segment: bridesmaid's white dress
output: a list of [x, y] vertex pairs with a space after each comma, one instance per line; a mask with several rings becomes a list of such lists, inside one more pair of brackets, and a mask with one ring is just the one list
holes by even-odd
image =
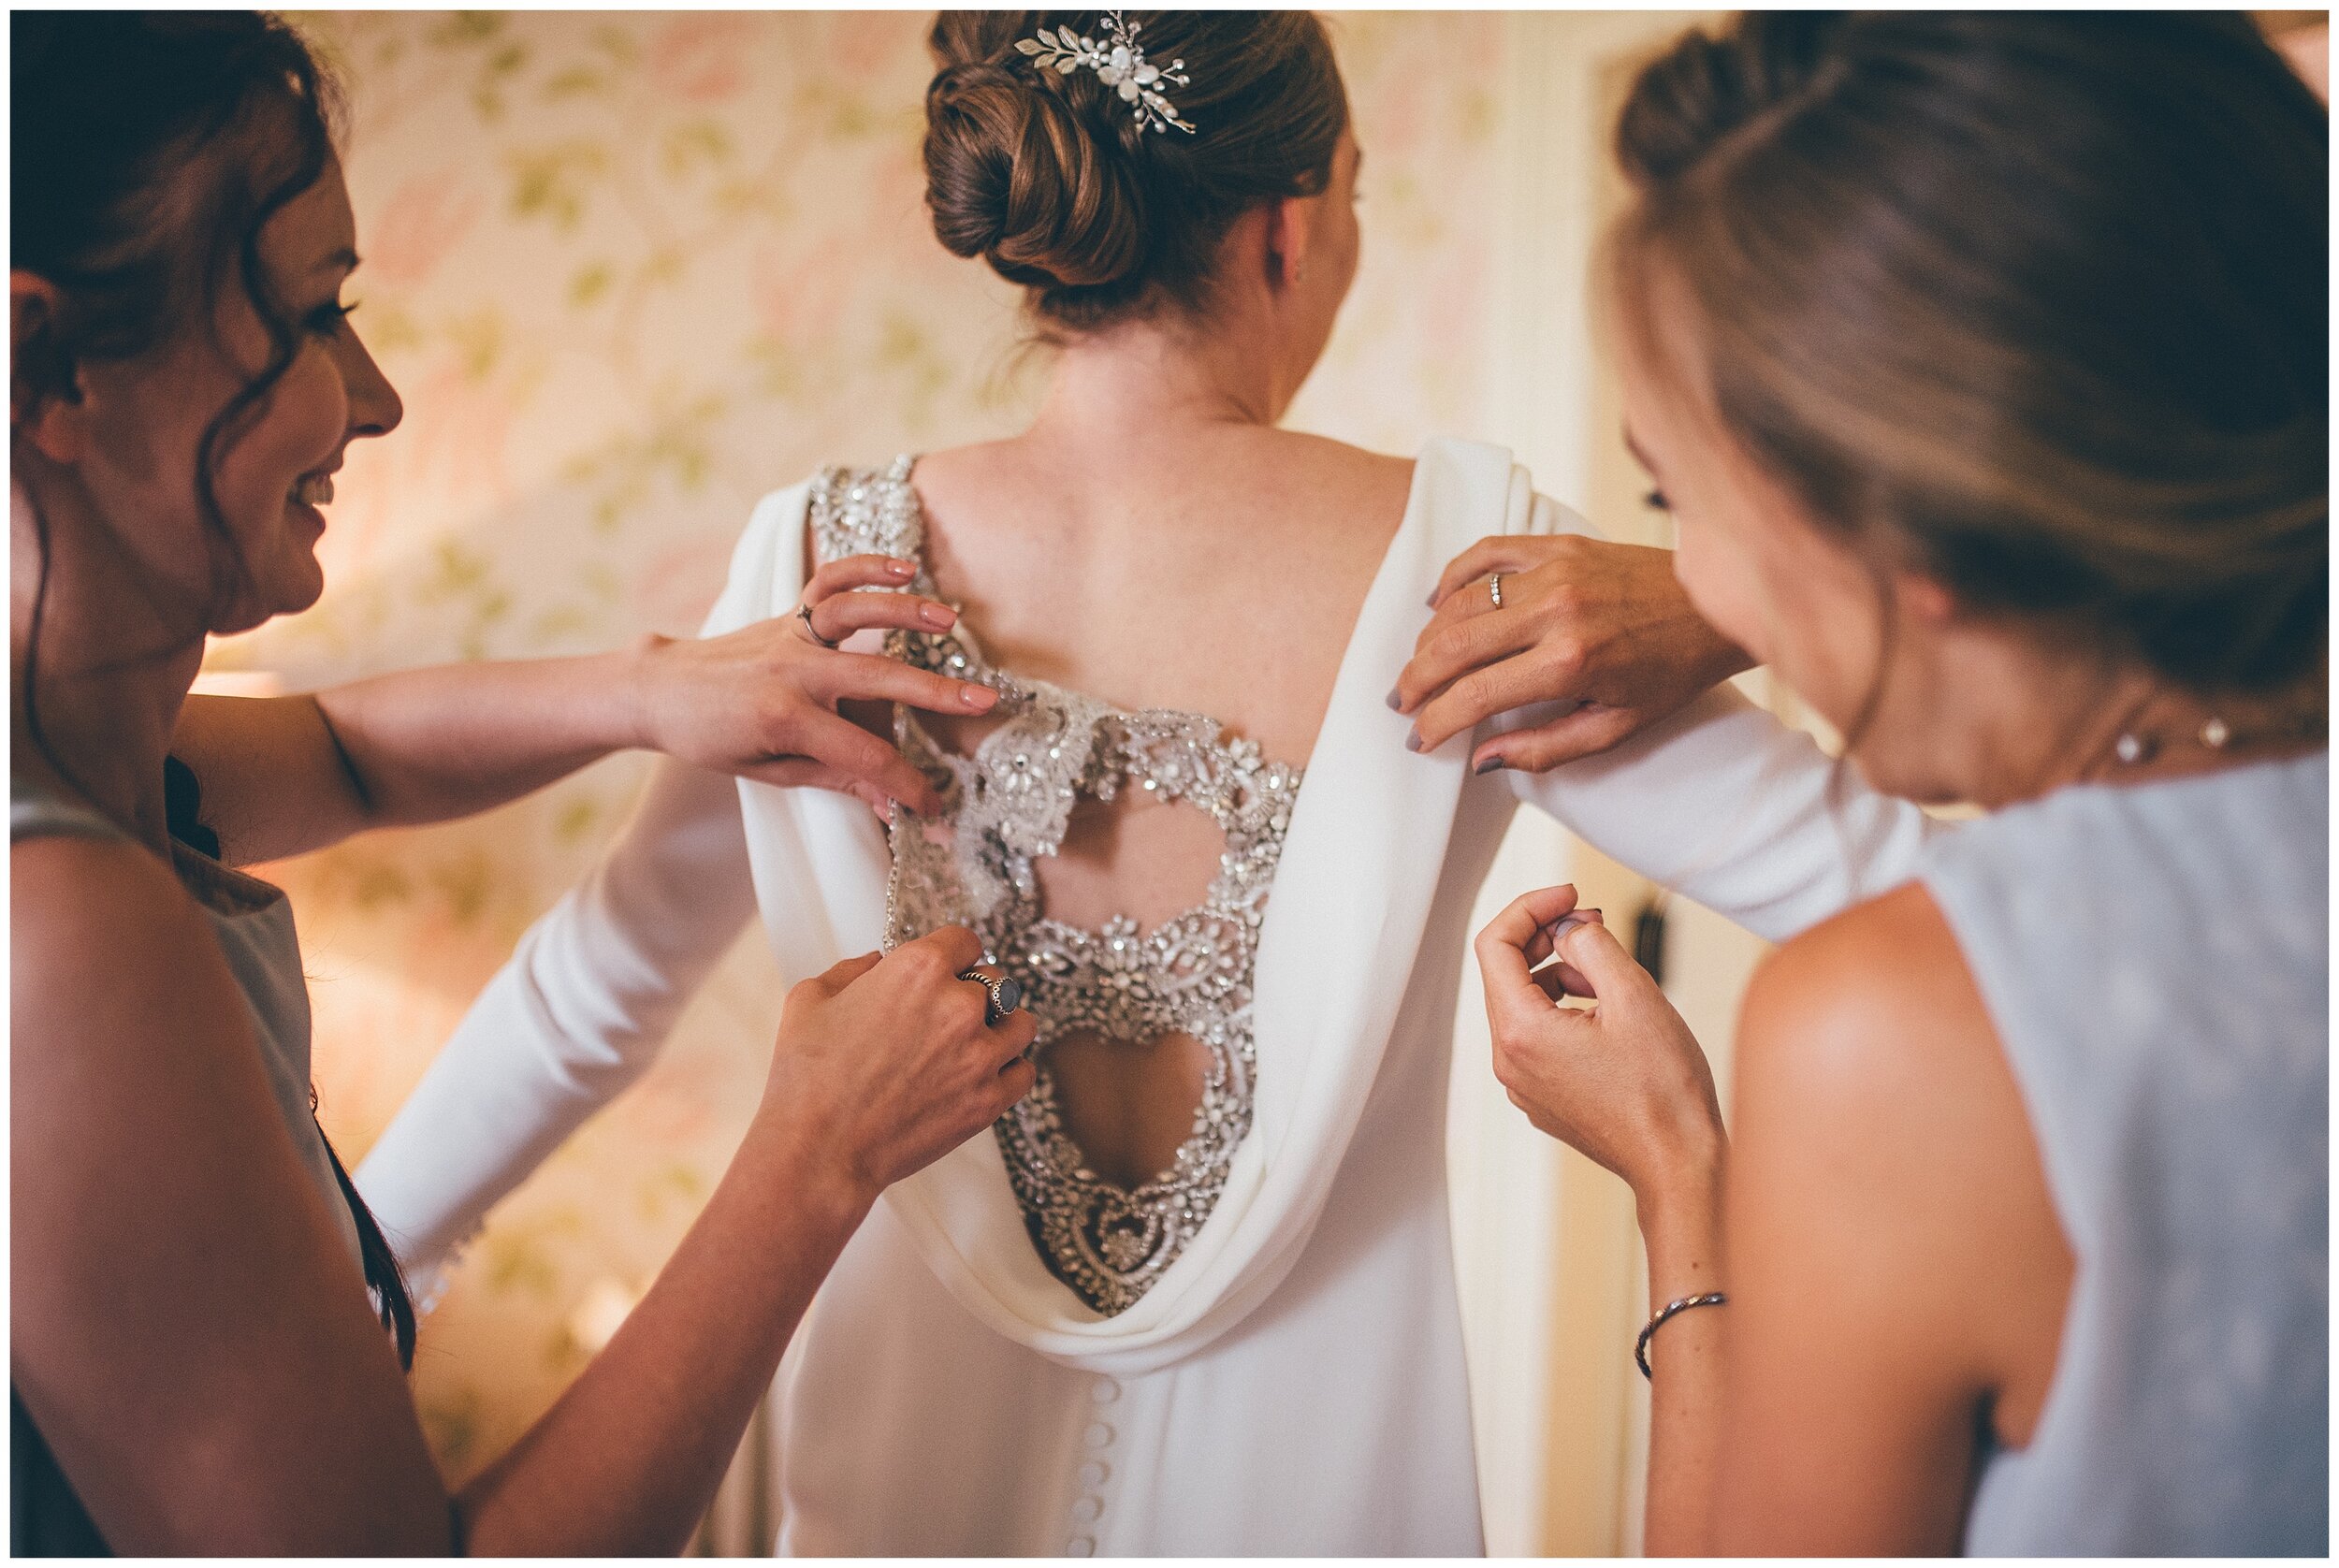
[[[1776, 940], [1913, 875], [1930, 825], [1919, 810], [1853, 786], [1829, 806], [1830, 762], [1807, 740], [1724, 688], [1613, 753], [1542, 776], [1468, 773], [1468, 736], [1414, 756], [1384, 698], [1409, 656], [1443, 564], [1487, 534], [1590, 531], [1496, 447], [1438, 440], [1421, 451], [1406, 512], [1360, 613], [1290, 820], [1257, 953], [1255, 1119], [1206, 1223], [1136, 1303], [1112, 1317], [1089, 1310], [1035, 1251], [994, 1138], [986, 1133], [891, 1190], [842, 1255], [781, 1370], [780, 1551], [800, 1554], [1477, 1554], [1483, 1544], [1446, 1190], [1446, 1102], [1451, 1034], [1473, 903], [1512, 814], [1524, 800], [1622, 862]], [[883, 835], [864, 806], [835, 794], [730, 781], [665, 763], [607, 859], [524, 937], [359, 1173], [365, 1196], [411, 1266], [435, 1265], [557, 1142], [646, 1068], [689, 996], [754, 911], [790, 980], [879, 945], [888, 864]], [[756, 506], [708, 632], [791, 612], [801, 591], [808, 486], [795, 486]]]

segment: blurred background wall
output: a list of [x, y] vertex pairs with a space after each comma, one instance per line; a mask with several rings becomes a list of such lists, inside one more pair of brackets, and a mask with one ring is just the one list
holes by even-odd
[[[352, 287], [358, 325], [407, 401], [404, 428], [352, 449], [322, 550], [331, 587], [314, 613], [214, 646], [206, 676], [215, 690], [297, 690], [430, 661], [578, 652], [696, 627], [752, 501], [828, 461], [871, 461], [1013, 429], [1044, 367], [1024, 349], [1012, 289], [934, 242], [920, 200], [924, 14], [297, 14], [342, 75], [350, 104], [346, 161], [366, 262]], [[1634, 59], [1688, 19], [1676, 14], [1376, 13], [1331, 18], [1364, 147], [1362, 270], [1327, 356], [1290, 423], [1395, 453], [1446, 432], [1510, 443], [1546, 488], [1623, 538], [1655, 538], [1620, 447], [1580, 294], [1584, 254], [1605, 204], [1605, 124]], [[759, 1096], [779, 998], [767, 955], [749, 936], [690, 1010], [662, 1063], [495, 1213], [426, 1326], [414, 1377], [431, 1443], [458, 1477], [489, 1459], [558, 1394], [645, 1287], [712, 1186]], [[1461, 1003], [1454, 1120], [1457, 1227], [1493, 1549], [1611, 1551], [1633, 1544], [1638, 1421], [1627, 1349], [1641, 1309], [1630, 1208], [1620, 1184], [1534, 1136], [1490, 1080], [1474, 975]], [[312, 975], [321, 1114], [342, 1150], [361, 1156], [519, 933], [588, 867], [624, 819], [646, 762], [623, 756], [476, 822], [370, 837], [272, 871], [295, 896]], [[1707, 1039], [1721, 1043], [1754, 944], [1694, 910], [1674, 912], [1674, 987]], [[1489, 888], [1503, 893], [1575, 875], [1615, 918], [1647, 891], [1541, 823], [1521, 824]], [[727, 1499], [719, 1546], [767, 1548], [749, 1461]]]

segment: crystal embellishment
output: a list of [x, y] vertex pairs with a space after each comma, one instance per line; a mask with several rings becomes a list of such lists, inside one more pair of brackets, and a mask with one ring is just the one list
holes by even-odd
[[[886, 946], [952, 922], [971, 927], [1007, 974], [1021, 982], [1039, 1024], [1036, 1088], [994, 1126], [1012, 1187], [1041, 1258], [1094, 1311], [1114, 1316], [1141, 1299], [1210, 1217], [1253, 1117], [1256, 1060], [1252, 1010], [1256, 948], [1302, 770], [1264, 758], [1255, 742], [1224, 739], [1219, 724], [1205, 716], [1163, 709], [1127, 710], [1040, 682], [1021, 680], [989, 664], [962, 625], [943, 634], [889, 631], [887, 652], [915, 665], [994, 687], [1003, 720], [966, 758], [941, 749], [908, 710], [897, 710], [896, 737], [909, 760], [935, 779], [944, 806], [937, 819], [900, 817], [891, 834], [894, 863]], [[1046, 916], [1033, 863], [1058, 850], [1080, 799], [1113, 800], [1126, 788], [1206, 810], [1225, 834], [1226, 853], [1202, 902], [1144, 931], [1124, 915], [1090, 931]], [[1066, 1129], [1046, 1050], [1074, 1031], [1137, 1047], [1175, 1032], [1199, 1040], [1208, 1054], [1201, 1102], [1168, 1171], [1128, 1190], [1095, 1173]], [[908, 591], [936, 594], [923, 559], [923, 524], [905, 457], [882, 472], [826, 470], [812, 487], [810, 520], [820, 559], [875, 551], [921, 562]]]

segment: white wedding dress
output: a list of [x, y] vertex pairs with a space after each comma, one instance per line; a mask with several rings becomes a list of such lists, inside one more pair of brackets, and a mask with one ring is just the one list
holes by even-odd
[[[1483, 1544], [1446, 1190], [1446, 1102], [1451, 1036], [1474, 899], [1517, 806], [1539, 806], [1609, 855], [1775, 939], [1913, 875], [1929, 823], [1920, 811], [1854, 786], [1829, 806], [1830, 762], [1808, 741], [1724, 688], [1614, 752], [1544, 776], [1468, 774], [1468, 738], [1414, 756], [1384, 698], [1408, 658], [1443, 565], [1483, 535], [1590, 530], [1533, 489], [1505, 451], [1441, 440], [1421, 452], [1405, 515], [1363, 604], [1290, 816], [1256, 951], [1253, 1121], [1199, 1228], [1126, 1311], [1102, 1316], [1053, 1272], [1032, 1240], [995, 1137], [982, 1135], [890, 1191], [845, 1251], [782, 1367], [778, 1550], [797, 1554], [1218, 1555], [1477, 1554]], [[577, 1124], [642, 1072], [691, 993], [755, 910], [790, 980], [879, 945], [889, 870], [884, 833], [856, 800], [732, 781], [667, 763], [603, 864], [525, 936], [358, 1174], [361, 1189], [410, 1267], [434, 1266]], [[809, 485], [770, 495], [754, 511], [708, 632], [791, 612], [801, 592]]]

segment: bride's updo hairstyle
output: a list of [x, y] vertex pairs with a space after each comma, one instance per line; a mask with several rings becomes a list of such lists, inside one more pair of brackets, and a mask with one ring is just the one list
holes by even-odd
[[1048, 27], [1102, 39], [1103, 12], [942, 11], [929, 37], [937, 70], [927, 93], [923, 155], [935, 233], [953, 254], [983, 257], [1000, 275], [1025, 287], [1041, 326], [1084, 331], [1166, 308], [1203, 311], [1220, 245], [1237, 217], [1264, 202], [1321, 193], [1348, 115], [1344, 85], [1322, 23], [1309, 12], [1175, 11], [1131, 13], [1147, 61], [1161, 67], [1182, 58], [1191, 85], [1165, 88], [1179, 116], [1197, 129], [1144, 130], [1127, 102], [1085, 66], [1064, 74], [1018, 53], [1016, 44]]
[[1930, 573], [1972, 614], [2021, 618], [2061, 643], [2134, 661], [2194, 693], [2274, 693], [2303, 684], [2321, 660], [2328, 624], [2328, 120], [2323, 107], [2240, 13], [1764, 13], [1684, 38], [1642, 73], [1620, 117], [1616, 147], [1637, 198], [1610, 238], [1605, 277], [1635, 356], [1718, 425], [1820, 525], [1852, 540], [1873, 565]]

